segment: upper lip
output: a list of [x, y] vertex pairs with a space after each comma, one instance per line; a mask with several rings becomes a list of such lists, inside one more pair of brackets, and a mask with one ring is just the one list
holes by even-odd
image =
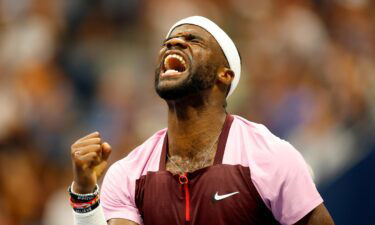
[[190, 61], [186, 55], [182, 50], [167, 50], [164, 54], [161, 62], [162, 64], [162, 70], [163, 68], [162, 72], [165, 72], [165, 67], [164, 62], [167, 56], [173, 54], [175, 54], [180, 56], [185, 60], [187, 68], [185, 70], [189, 69], [188, 68], [188, 63], [189, 65]]

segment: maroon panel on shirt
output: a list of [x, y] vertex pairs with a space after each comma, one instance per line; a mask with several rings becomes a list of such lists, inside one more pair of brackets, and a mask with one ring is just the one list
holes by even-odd
[[[210, 167], [204, 168], [188, 174], [189, 181], [191, 216], [191, 220], [189, 224], [196, 225], [207, 225], [211, 224], [220, 225], [258, 225], [279, 224], [265, 205], [259, 195], [251, 181], [249, 168], [238, 165], [229, 165], [219, 164]], [[178, 181], [178, 175], [173, 175], [167, 171], [159, 171], [155, 172], [149, 172], [138, 180], [136, 186], [136, 204], [141, 214], [145, 225], [157, 225], [174, 224], [179, 225], [186, 224], [185, 217], [185, 194], [183, 186]], [[217, 192], [220, 197], [235, 192], [240, 192], [220, 200], [214, 200], [214, 197]]]
[[222, 162], [222, 161], [224, 154], [226, 144], [230, 128], [234, 118], [232, 115], [228, 114], [224, 123], [222, 131], [219, 138], [218, 147], [216, 154], [215, 153], [214, 165], [223, 163]]
[[[153, 172], [149, 172], [145, 175], [140, 177], [136, 182], [135, 199], [136, 204], [145, 225], [181, 225], [185, 224], [198, 225], [268, 225], [279, 224], [265, 205], [251, 181], [250, 168], [239, 165], [223, 165], [222, 161], [231, 124], [233, 120], [233, 116], [227, 115], [222, 131], [219, 138], [218, 147], [213, 166], [203, 168], [191, 173], [186, 174], [189, 180], [188, 187], [190, 198], [190, 221], [186, 222], [186, 195], [184, 186], [178, 182], [179, 175], [174, 175], [165, 169], [166, 160], [166, 155], [168, 151], [168, 141], [167, 134], [165, 137], [160, 162], [159, 171]], [[215, 200], [214, 196], [217, 192], [217, 198], [222, 200]], [[224, 195], [239, 192], [230, 196]]]

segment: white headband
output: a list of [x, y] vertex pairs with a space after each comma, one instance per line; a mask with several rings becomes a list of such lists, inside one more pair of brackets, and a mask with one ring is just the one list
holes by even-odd
[[167, 39], [175, 27], [185, 24], [190, 24], [202, 27], [204, 29], [210, 33], [216, 40], [222, 49], [231, 69], [234, 71], [234, 78], [231, 85], [228, 93], [227, 98], [231, 95], [237, 86], [239, 82], [241, 73], [241, 62], [239, 54], [237, 49], [234, 43], [231, 39], [220, 27], [210, 20], [204, 17], [200, 16], [191, 16], [193, 17], [188, 17], [181, 20], [175, 23], [170, 29], [167, 35]]

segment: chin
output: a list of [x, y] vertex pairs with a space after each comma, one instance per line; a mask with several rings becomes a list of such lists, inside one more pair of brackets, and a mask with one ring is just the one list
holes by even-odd
[[157, 93], [162, 99], [167, 100], [176, 100], [181, 99], [191, 94], [191, 90], [187, 88], [183, 85], [160, 85], [160, 84], [156, 86], [155, 89]]
[[194, 90], [191, 83], [190, 74], [186, 74], [186, 76], [172, 77], [163, 77], [158, 74], [160, 73], [155, 73], [157, 74], [155, 78], [155, 90], [156, 92], [162, 99], [167, 100], [177, 100], [185, 97], [192, 93]]

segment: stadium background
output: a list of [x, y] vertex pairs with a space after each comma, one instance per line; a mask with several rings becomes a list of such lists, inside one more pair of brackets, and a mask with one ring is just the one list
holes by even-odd
[[276, 134], [288, 140], [299, 149], [314, 171], [315, 179], [336, 224], [365, 225], [375, 224], [375, 20], [375, 0], [174, 0], [0, 0], [0, 225], [72, 225], [66, 190], [72, 179], [69, 152], [71, 143], [81, 136], [98, 129], [114, 148], [111, 161], [119, 159], [154, 132], [166, 125], [166, 106], [152, 90], [156, 55], [166, 32], [177, 19], [191, 15], [202, 15], [213, 19], [227, 31], [237, 44], [242, 56], [243, 74], [239, 87], [229, 99], [228, 111], [266, 125]]

